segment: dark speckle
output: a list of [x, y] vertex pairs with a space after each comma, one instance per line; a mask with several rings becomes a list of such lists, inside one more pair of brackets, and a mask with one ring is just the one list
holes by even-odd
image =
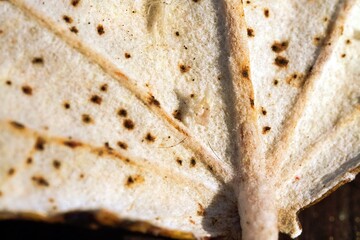
[[49, 182], [44, 178], [41, 176], [34, 176], [31, 178], [34, 183], [38, 185], [43, 187], [47, 187], [49, 186]]
[[125, 53], [124, 55], [126, 59], [127, 59], [131, 58], [131, 54], [129, 53]]
[[13, 83], [9, 80], [8, 79], [5, 83], [7, 84], [5, 85], [11, 86], [12, 84]]
[[25, 85], [21, 87], [22, 90], [24, 94], [28, 95], [32, 95], [33, 91], [31, 87], [27, 85]]
[[73, 19], [70, 17], [66, 15], [63, 15], [63, 19], [66, 23], [70, 23], [69, 24], [73, 22]]
[[78, 4], [80, 3], [80, 0], [71, 0], [71, 5], [75, 7], [79, 5]]
[[348, 39], [344, 42], [347, 44], [351, 44], [351, 40], [349, 39]]
[[180, 110], [175, 110], [173, 113], [173, 117], [178, 120], [181, 121], [182, 119], [182, 115]]
[[243, 68], [241, 73], [244, 78], [248, 79], [249, 77], [249, 68], [247, 67], [245, 67]]
[[346, 54], [342, 54], [341, 57], [344, 58], [346, 57]]
[[255, 104], [254, 103], [254, 99], [252, 98], [248, 99], [250, 100], [250, 105], [253, 109]]
[[24, 125], [20, 123], [15, 121], [11, 121], [10, 124], [15, 128], [21, 130], [25, 128], [25, 126]]
[[271, 129], [272, 128], [268, 126], [264, 126], [266, 127], [263, 127], [263, 129], [262, 133], [264, 134], [268, 133]]
[[180, 34], [177, 30], [175, 33], [176, 36], [180, 36]]
[[65, 109], [70, 109], [71, 105], [70, 107], [70, 103], [66, 102], [64, 102], [63, 105]]
[[267, 19], [268, 18], [270, 14], [269, 13], [269, 9], [264, 9], [264, 15]]
[[39, 151], [43, 151], [45, 149], [45, 145], [46, 143], [44, 138], [40, 137], [38, 137], [35, 144], [34, 148]]
[[100, 105], [102, 102], [102, 98], [101, 97], [97, 95], [93, 95], [90, 99], [90, 100], [92, 103]]
[[276, 78], [273, 82], [274, 85], [277, 86], [279, 82]]
[[123, 126], [127, 129], [131, 130], [134, 129], [135, 125], [133, 121], [129, 119], [125, 119], [123, 123]]
[[14, 168], [10, 168], [8, 171], [8, 175], [11, 176], [15, 174], [15, 169]]
[[76, 35], [78, 33], [78, 29], [74, 26], [73, 26], [69, 28], [71, 32], [75, 33]]
[[33, 159], [30, 157], [28, 157], [26, 160], [26, 164], [30, 165], [31, 163], [32, 165]]
[[179, 65], [180, 71], [181, 73], [185, 73], [189, 71], [191, 68], [190, 66], [187, 66], [183, 64], [181, 64]]
[[86, 114], [82, 114], [82, 121], [87, 124], [89, 124], [93, 122], [93, 121], [90, 115]]
[[274, 42], [272, 46], [271, 47], [272, 51], [277, 52], [275, 53], [279, 53], [287, 49], [287, 48], [289, 44], [289, 42], [288, 41], [284, 41], [282, 42]]
[[103, 25], [99, 24], [97, 27], [97, 31], [99, 35], [103, 35], [105, 32]]
[[248, 28], [247, 31], [247, 35], [250, 37], [254, 37], [255, 35], [254, 34], [254, 30], [250, 28]]
[[69, 141], [64, 141], [63, 144], [68, 147], [73, 148], [79, 147], [82, 146], [82, 143], [74, 141], [73, 141], [67, 140]]
[[100, 90], [104, 92], [106, 92], [108, 89], [108, 84], [104, 84], [100, 86]]
[[262, 107], [261, 109], [261, 113], [265, 116], [267, 115], [267, 111]]
[[282, 68], [287, 67], [287, 66], [289, 62], [290, 61], [285, 58], [286, 57], [279, 56], [277, 56], [274, 61], [274, 64], [277, 65], [277, 66]]
[[129, 147], [128, 146], [126, 143], [119, 141], [118, 140], [117, 144], [119, 147], [125, 150]]
[[149, 103], [150, 105], [154, 105], [158, 107], [160, 106], [160, 103], [152, 94], [149, 99]]
[[176, 162], [181, 166], [182, 166], [182, 162], [184, 162], [182, 160], [178, 158], [177, 160], [176, 158]]
[[145, 137], [145, 140], [148, 142], [154, 142], [156, 138], [155, 139], [155, 135], [154, 137], [151, 133], [147, 133]]
[[129, 176], [127, 177], [125, 185], [128, 187], [130, 187], [134, 185], [135, 184], [136, 184], [144, 182], [144, 178], [142, 176], [138, 175], [132, 175], [134, 176]]
[[190, 163], [190, 167], [195, 167], [196, 163], [196, 162], [195, 158], [191, 158]]
[[122, 117], [127, 117], [127, 111], [124, 109], [119, 109], [118, 111], [118, 115]]
[[55, 159], [54, 161], [53, 159], [53, 166], [55, 169], [59, 169], [61, 166], [61, 162], [60, 161]]
[[32, 59], [32, 63], [35, 64], [40, 64], [38, 65], [43, 64], [44, 64], [44, 59], [41, 57], [35, 57]]

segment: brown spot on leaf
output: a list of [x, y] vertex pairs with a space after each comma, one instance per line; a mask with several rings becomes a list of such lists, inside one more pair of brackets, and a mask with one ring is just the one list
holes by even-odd
[[25, 85], [21, 87], [23, 93], [27, 95], [32, 95], [33, 91], [31, 87], [27, 85]]
[[25, 126], [21, 123], [15, 121], [11, 121], [10, 124], [15, 128], [21, 130], [25, 128]]
[[145, 137], [145, 140], [148, 142], [154, 142], [156, 138], [155, 139], [155, 135], [154, 137], [151, 133], [147, 133]]
[[175, 33], [176, 36], [180, 36], [180, 34], [177, 30]]
[[269, 14], [269, 9], [264, 9], [264, 15], [267, 19], [269, 17], [270, 13]]
[[290, 85], [294, 87], [299, 87], [303, 86], [304, 82], [304, 79], [302, 74], [297, 73], [293, 73], [293, 74], [289, 76], [286, 80], [286, 82]]
[[38, 65], [43, 64], [44, 64], [44, 59], [41, 57], [35, 57], [32, 59], [32, 63], [35, 64], [40, 64]]
[[44, 138], [40, 137], [38, 137], [35, 144], [34, 148], [39, 151], [43, 151], [45, 149], [45, 145], [46, 143]]
[[243, 75], [241, 76], [247, 79], [249, 78], [249, 69], [247, 66], [243, 68], [241, 74]]
[[154, 105], [158, 107], [160, 106], [160, 103], [152, 94], [149, 98], [149, 103], [150, 105]]
[[118, 115], [122, 117], [126, 117], [127, 115], [127, 111], [124, 109], [119, 109], [118, 111]]
[[127, 129], [131, 130], [134, 129], [135, 125], [133, 121], [129, 119], [125, 119], [123, 123], [123, 126]]
[[125, 150], [128, 148], [128, 145], [125, 143], [121, 141], [118, 141], [117, 144], [119, 147]]
[[289, 44], [288, 41], [278, 42], [276, 40], [276, 43], [275, 41], [271, 47], [272, 51], [277, 52], [275, 53], [279, 53], [287, 49]]
[[126, 59], [127, 59], [131, 58], [131, 54], [129, 53], [125, 53], [124, 55]]
[[90, 115], [86, 114], [82, 114], [82, 121], [87, 124], [89, 124], [93, 122], [93, 121]]
[[31, 157], [28, 157], [26, 161], [26, 165], [27, 163], [28, 165], [32, 164], [33, 160]]
[[250, 105], [253, 109], [255, 105], [254, 101], [255, 100], [251, 98], [249, 99], [250, 101]]
[[287, 66], [289, 62], [290, 61], [285, 58], [286, 57], [281, 56], [277, 56], [274, 61], [274, 64], [277, 65], [277, 66], [282, 68], [287, 67]]
[[268, 133], [271, 129], [272, 128], [268, 126], [264, 126], [266, 127], [263, 127], [263, 129], [262, 133], [264, 134]]
[[71, 5], [75, 7], [79, 5], [78, 4], [80, 3], [80, 0], [71, 0]]
[[182, 162], [183, 162], [181, 159], [177, 158], [176, 161], [180, 166], [182, 166]]
[[179, 67], [181, 73], [185, 73], [189, 71], [191, 68], [191, 67], [184, 64], [180, 64]]
[[93, 95], [90, 99], [90, 100], [92, 103], [100, 105], [102, 102], [102, 98], [101, 97], [97, 95]]
[[78, 33], [78, 29], [74, 26], [73, 26], [69, 28], [70, 31], [76, 34]]
[[97, 31], [99, 35], [103, 35], [105, 32], [103, 25], [99, 24], [97, 27]]
[[197, 214], [199, 216], [204, 216], [205, 214], [205, 210], [202, 204], [198, 203], [198, 207]]
[[66, 23], [70, 23], [69, 24], [73, 22], [73, 19], [70, 17], [66, 15], [63, 15], [63, 19]]
[[175, 110], [173, 113], [174, 118], [180, 121], [182, 120], [182, 115], [180, 110]]
[[274, 85], [277, 86], [279, 82], [276, 78], [273, 82]]
[[144, 178], [140, 175], [131, 175], [133, 176], [129, 176], [127, 177], [125, 185], [128, 187], [131, 187], [135, 185], [135, 184], [139, 184], [143, 182], [144, 182]]
[[108, 89], [108, 84], [104, 84], [100, 86], [100, 90], [104, 92], [106, 92]]
[[14, 168], [10, 168], [8, 171], [8, 175], [11, 176], [15, 174], [15, 169]]
[[13, 83], [9, 80], [8, 79], [5, 83], [7, 84], [5, 85], [11, 86], [12, 84]]
[[344, 58], [346, 57], [346, 54], [342, 54], [341, 57]]
[[55, 159], [54, 161], [53, 159], [53, 166], [55, 169], [59, 169], [61, 166], [61, 162], [60, 161]]
[[267, 115], [267, 110], [266, 112], [265, 108], [262, 107], [261, 109], [261, 113], [265, 116]]
[[344, 42], [347, 44], [351, 44], [351, 40], [349, 39], [348, 39]]
[[247, 28], [247, 35], [250, 37], [254, 37], [255, 35], [254, 34], [254, 30], [250, 28]]
[[70, 109], [71, 105], [70, 107], [70, 103], [66, 102], [64, 102], [63, 105], [65, 109]]
[[33, 182], [39, 186], [44, 187], [48, 187], [49, 185], [49, 183], [44, 177], [40, 176], [33, 176], [31, 179]]
[[191, 158], [190, 161], [190, 167], [195, 167], [196, 163], [196, 162], [195, 158]]
[[63, 142], [64, 145], [71, 148], [76, 148], [82, 146], [82, 143], [74, 141], [68, 140], [67, 140]]

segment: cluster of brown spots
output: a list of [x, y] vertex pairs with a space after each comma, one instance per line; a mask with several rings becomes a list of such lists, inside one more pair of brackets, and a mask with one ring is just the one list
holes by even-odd
[[190, 167], [195, 167], [196, 163], [196, 162], [195, 158], [191, 158], [190, 161]]
[[21, 87], [23, 93], [27, 95], [32, 95], [33, 91], [31, 87], [27, 85], [25, 85]]
[[121, 117], [127, 117], [127, 111], [126, 110], [122, 108], [123, 109], [119, 109], [118, 111], [118, 115]]
[[290, 85], [294, 87], [301, 87], [303, 85], [304, 81], [304, 79], [302, 75], [297, 73], [293, 73], [293, 74], [289, 76], [286, 80], [286, 82]]
[[46, 143], [44, 138], [40, 137], [38, 137], [35, 144], [34, 148], [39, 151], [43, 151], [45, 149], [45, 145]]
[[80, 0], [71, 0], [71, 5], [75, 7], [80, 3]]
[[133, 121], [129, 119], [125, 119], [123, 123], [123, 126], [127, 129], [131, 130], [134, 129], [135, 125]]
[[5, 85], [11, 86], [12, 84], [13, 83], [9, 80], [8, 79], [5, 83], [7, 84]]
[[247, 79], [249, 79], [249, 67], [247, 66], [243, 68], [241, 72], [242, 76], [243, 77]]
[[86, 114], [82, 114], [82, 121], [87, 124], [89, 124], [93, 122], [93, 120], [90, 115]]
[[154, 142], [156, 138], [155, 139], [155, 135], [154, 137], [151, 133], [147, 133], [145, 137], [145, 140], [148, 142]]
[[277, 86], [279, 82], [276, 78], [273, 82], [274, 85]]
[[267, 112], [263, 106], [261, 109], [261, 113], [265, 116], [267, 115]]
[[263, 127], [262, 133], [264, 134], [268, 133], [271, 129], [272, 128], [268, 126], [264, 126], [266, 127]]
[[125, 185], [128, 187], [135, 185], [133, 184], [138, 184], [144, 182], [144, 178], [140, 175], [132, 175], [134, 176], [129, 176], [127, 177]]
[[64, 145], [71, 148], [76, 148], [82, 146], [82, 143], [74, 141], [68, 140], [67, 140], [63, 142]]
[[205, 210], [202, 204], [198, 203], [198, 207], [197, 214], [199, 216], [204, 216], [205, 214]]
[[179, 67], [181, 73], [185, 73], [189, 71], [190, 71], [191, 67], [184, 64], [180, 64]]
[[92, 103], [100, 105], [102, 102], [102, 98], [101, 97], [97, 95], [92, 95], [94, 96], [91, 96], [90, 100]]
[[63, 15], [63, 19], [66, 23], [70, 23], [69, 24], [73, 22], [73, 19], [70, 17], [66, 15]]
[[15, 128], [21, 130], [25, 128], [25, 126], [24, 125], [20, 123], [15, 121], [11, 121], [10, 124]]
[[99, 35], [103, 35], [105, 32], [103, 25], [99, 24], [97, 27], [97, 31]]
[[131, 58], [131, 54], [126, 52], [124, 55], [126, 59], [127, 59]]
[[152, 94], [149, 98], [149, 103], [150, 105], [154, 105], [158, 107], [160, 106], [160, 103]]
[[109, 142], [105, 142], [104, 144], [105, 148], [109, 150], [113, 150], [114, 149], [110, 146]]
[[277, 56], [274, 61], [274, 64], [277, 65], [277, 66], [282, 68], [287, 67], [287, 66], [289, 62], [289, 60], [282, 56]]
[[70, 103], [66, 102], [64, 102], [63, 105], [65, 109], [70, 109], [71, 105], [70, 107]]
[[176, 36], [180, 36], [180, 34], [177, 30], [175, 33]]
[[180, 110], [175, 110], [172, 115], [173, 115], [174, 118], [180, 121], [182, 120], [182, 115]]
[[60, 161], [55, 159], [54, 161], [53, 159], [53, 163], [52, 163], [54, 168], [57, 169], [59, 169], [61, 166], [61, 162]]
[[100, 87], [100, 90], [104, 92], [106, 92], [108, 89], [108, 84], [104, 83], [106, 84], [102, 84]]
[[313, 38], [315, 39], [313, 40], [314, 44], [314, 45], [318, 46], [321, 40], [321, 37], [317, 37], [319, 36]]
[[182, 166], [182, 162], [183, 162], [181, 159], [177, 158], [176, 161], [180, 166]]
[[119, 147], [125, 150], [128, 148], [128, 145], [125, 143], [121, 141], [118, 141], [117, 144]]
[[33, 159], [30, 157], [28, 157], [26, 160], [26, 164], [30, 165], [31, 163], [32, 165]]
[[255, 36], [254, 31], [253, 29], [249, 28], [247, 28], [247, 35], [250, 37], [254, 37]]
[[269, 13], [269, 9], [264, 9], [264, 15], [267, 19], [268, 18], [270, 14]]
[[47, 187], [49, 186], [49, 183], [44, 177], [40, 176], [33, 176], [31, 179], [34, 183], [38, 185], [38, 186]]
[[273, 51], [277, 53], [279, 53], [287, 49], [289, 45], [289, 42], [287, 41], [279, 42], [275, 41], [271, 47], [272, 51]]
[[78, 33], [78, 29], [74, 26], [73, 26], [69, 28], [70, 31], [76, 34]]
[[15, 174], [15, 169], [14, 168], [10, 168], [8, 171], [8, 175], [11, 176]]
[[34, 64], [40, 64], [38, 65], [43, 64], [44, 64], [44, 59], [41, 57], [34, 57], [31, 62]]

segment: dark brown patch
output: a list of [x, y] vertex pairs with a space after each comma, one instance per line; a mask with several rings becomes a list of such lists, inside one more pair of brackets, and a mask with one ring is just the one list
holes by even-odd
[[267, 19], [268, 18], [270, 14], [269, 13], [269, 9], [264, 9], [264, 15]]
[[109, 150], [113, 150], [114, 149], [110, 146], [109, 142], [105, 142], [104, 144], [105, 148]]
[[314, 41], [314, 45], [317, 45], [315, 46], [319, 45], [320, 41], [321, 41], [321, 37], [315, 37], [313, 41]]
[[328, 21], [328, 17], [324, 17], [323, 21], [326, 22]]
[[254, 103], [254, 99], [250, 98], [249, 101], [250, 99], [250, 105], [253, 109], [255, 105]]
[[124, 54], [124, 55], [126, 59], [127, 59], [131, 58], [131, 54], [127, 53]]
[[44, 64], [44, 59], [41, 57], [35, 57], [32, 59], [32, 63], [35, 64], [40, 64], [38, 65], [43, 64]]
[[71, 5], [75, 7], [79, 5], [78, 4], [80, 3], [80, 0], [71, 0]]
[[289, 62], [290, 61], [285, 58], [286, 57], [281, 56], [277, 56], [274, 61], [274, 64], [281, 68], [287, 67], [287, 66]]
[[108, 84], [104, 84], [100, 86], [100, 90], [104, 92], [106, 92], [108, 89]]
[[177, 30], [175, 33], [176, 36], [180, 36], [180, 34]]
[[154, 105], [158, 107], [160, 106], [160, 103], [152, 94], [149, 98], [149, 103], [150, 105]]
[[63, 144], [68, 147], [72, 148], [76, 148], [82, 146], [82, 143], [74, 141], [68, 140], [66, 141], [64, 141]]
[[10, 168], [8, 171], [8, 175], [11, 176], [15, 174], [15, 169], [14, 168]]
[[7, 84], [5, 85], [11, 86], [12, 84], [13, 83], [9, 80], [8, 79], [5, 83]]
[[90, 99], [90, 100], [92, 103], [100, 105], [102, 102], [102, 98], [101, 97], [97, 95], [93, 95]]
[[247, 79], [249, 79], [249, 68], [248, 67], [244, 67], [242, 70], [241, 74], [243, 75], [241, 76]]
[[66, 23], [70, 23], [69, 24], [73, 22], [73, 19], [70, 17], [66, 15], [63, 15], [63, 19]]
[[182, 115], [180, 110], [175, 110], [172, 115], [173, 115], [174, 118], [180, 121], [182, 120]]
[[276, 43], [275, 41], [271, 47], [272, 51], [277, 52], [275, 53], [279, 53], [287, 49], [289, 44], [289, 42], [288, 41], [278, 42], [276, 40]]
[[303, 86], [304, 82], [304, 79], [302, 74], [297, 73], [293, 73], [293, 74], [289, 76], [286, 80], [286, 82], [290, 85], [294, 87], [299, 87]]
[[147, 133], [145, 137], [145, 140], [148, 142], [154, 142], [156, 138], [156, 137], [151, 134], [152, 133]]
[[349, 39], [348, 39], [344, 42], [347, 44], [351, 44], [351, 40]]
[[26, 161], [26, 165], [27, 163], [28, 165], [32, 164], [33, 160], [31, 157], [28, 157]]
[[176, 161], [181, 167], [183, 162], [182, 160], [178, 158], [177, 160], [176, 158]]
[[15, 128], [21, 130], [25, 128], [25, 126], [24, 125], [20, 123], [15, 121], [11, 121], [10, 124]]
[[128, 146], [126, 143], [119, 141], [118, 140], [117, 144], [119, 147], [125, 150], [127, 150]]
[[190, 98], [194, 98], [195, 96], [195, 94], [190, 94]]
[[78, 29], [74, 26], [73, 26], [69, 28], [70, 31], [76, 34], [78, 33]]
[[63, 105], [65, 109], [70, 109], [71, 105], [70, 107], [70, 103], [66, 102], [64, 102]]
[[82, 172], [79, 176], [80, 179], [83, 179], [85, 176]]
[[342, 54], [341, 57], [344, 58], [346, 57], [346, 54]]
[[185, 73], [189, 71], [190, 71], [191, 67], [183, 64], [180, 64], [179, 67], [181, 73]]
[[60, 161], [55, 159], [54, 161], [53, 159], [53, 166], [55, 169], [59, 169], [61, 166], [61, 162]]
[[133, 121], [129, 119], [125, 119], [123, 123], [123, 126], [127, 129], [131, 130], [134, 129], [135, 125]]
[[265, 116], [267, 115], [267, 110], [266, 112], [265, 108], [262, 107], [261, 109], [261, 113]]
[[49, 183], [44, 177], [40, 176], [33, 176], [31, 179], [34, 183], [40, 186], [44, 187], [48, 187], [49, 185]]
[[34, 148], [39, 151], [43, 151], [45, 148], [45, 146], [46, 142], [44, 138], [40, 137], [38, 137], [35, 144]]
[[127, 177], [125, 185], [128, 187], [130, 187], [134, 185], [134, 184], [138, 184], [144, 182], [144, 178], [140, 175], [132, 175], [134, 176], [129, 176]]
[[103, 35], [105, 32], [103, 25], [99, 24], [97, 27], [97, 31], [99, 35]]
[[268, 133], [271, 129], [272, 128], [268, 126], [264, 126], [266, 127], [263, 127], [263, 129], [262, 133], [264, 134]]
[[254, 37], [255, 35], [254, 34], [254, 30], [250, 28], [247, 28], [247, 35], [250, 37]]
[[204, 216], [205, 214], [205, 210], [203, 206], [201, 205], [203, 204], [198, 203], [198, 207], [197, 214], [199, 216]]
[[276, 78], [273, 82], [274, 85], [277, 86], [279, 82]]
[[118, 111], [118, 115], [122, 117], [127, 117], [127, 111], [124, 109], [119, 109]]
[[90, 115], [86, 114], [82, 114], [82, 121], [87, 124], [89, 124], [93, 122], [93, 121]]
[[31, 87], [27, 85], [25, 85], [21, 87], [23, 93], [27, 95], [32, 95], [33, 91]]
[[195, 167], [196, 163], [196, 162], [195, 158], [191, 158], [190, 163], [190, 167]]

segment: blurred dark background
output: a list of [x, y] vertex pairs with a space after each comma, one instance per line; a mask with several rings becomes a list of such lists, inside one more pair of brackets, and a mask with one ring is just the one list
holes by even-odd
[[[306, 240], [360, 240], [360, 176], [354, 181], [343, 186], [328, 197], [317, 204], [305, 210], [300, 214], [300, 218], [303, 228], [303, 234], [297, 239]], [[110, 240], [114, 239], [119, 240], [142, 240], [167, 239], [163, 238], [133, 233], [117, 229], [105, 228], [94, 230], [82, 227], [57, 224], [49, 224], [25, 221], [0, 221], [0, 240], [34, 239], [41, 240], [46, 239], [57, 240], [70, 239], [85, 240], [105, 239]], [[285, 240], [292, 239], [287, 236], [281, 234], [280, 239]]]

